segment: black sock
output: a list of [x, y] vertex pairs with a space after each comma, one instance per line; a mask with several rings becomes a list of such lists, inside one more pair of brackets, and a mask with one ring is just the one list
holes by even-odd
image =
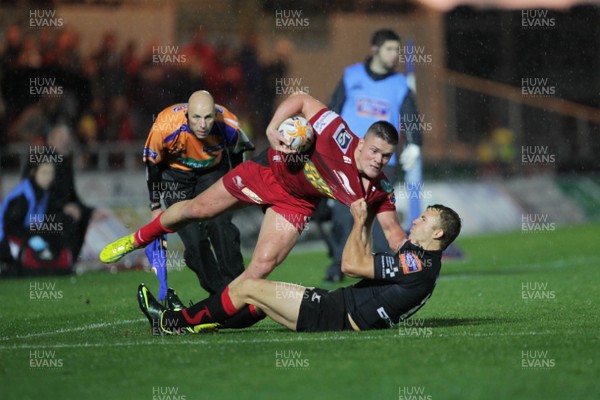
[[251, 326], [265, 318], [267, 316], [263, 313], [257, 311], [252, 304], [241, 309], [237, 314], [230, 318], [224, 321], [221, 325], [220, 329], [236, 329], [245, 328]]
[[225, 309], [223, 303], [223, 296], [228, 292], [227, 287], [224, 292], [220, 294], [213, 295], [187, 308], [178, 311], [168, 310], [163, 313], [163, 325], [171, 328], [195, 326], [196, 325], [217, 322], [222, 322], [233, 316], [231, 308], [229, 314]]

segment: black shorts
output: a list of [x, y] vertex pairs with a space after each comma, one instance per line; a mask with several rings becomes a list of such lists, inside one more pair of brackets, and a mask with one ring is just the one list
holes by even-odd
[[343, 293], [341, 289], [336, 290], [332, 292], [322, 289], [315, 288], [305, 290], [299, 312], [296, 331], [301, 332], [338, 331], [347, 330], [353, 330], [348, 318]]

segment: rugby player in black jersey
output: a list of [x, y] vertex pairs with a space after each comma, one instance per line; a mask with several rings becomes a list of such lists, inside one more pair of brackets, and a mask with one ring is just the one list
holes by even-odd
[[[239, 308], [246, 304], [253, 305], [257, 313], [264, 313], [275, 321], [293, 330], [303, 332], [382, 329], [391, 327], [409, 317], [421, 308], [430, 297], [434, 289], [440, 272], [442, 253], [461, 231], [461, 219], [455, 211], [443, 205], [430, 205], [412, 224], [409, 236], [395, 254], [381, 253], [371, 254], [371, 227], [374, 215], [368, 212], [366, 202], [362, 199], [353, 203], [350, 208], [354, 221], [354, 225], [343, 252], [342, 271], [347, 275], [363, 279], [354, 285], [330, 291], [262, 279], [248, 279], [228, 292], [233, 306]], [[162, 335], [200, 332], [214, 328], [235, 326], [227, 321], [229, 317], [224, 313], [212, 312], [211, 302], [216, 301], [213, 296], [182, 310], [166, 310], [155, 299], [143, 284], [138, 287], [138, 300], [140, 307], [151, 323], [153, 333]]]

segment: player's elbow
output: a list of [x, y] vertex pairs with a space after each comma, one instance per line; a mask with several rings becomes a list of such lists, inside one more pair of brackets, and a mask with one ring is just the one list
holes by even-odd
[[358, 271], [360, 270], [354, 261], [343, 259], [342, 262], [341, 267], [341, 271], [346, 275], [350, 277], [359, 277]]
[[296, 91], [290, 95], [290, 98], [298, 98], [302, 100], [303, 101], [308, 98], [311, 98], [311, 96], [307, 94], [307, 93], [300, 90], [298, 90]]
[[310, 95], [309, 94], [302, 91], [297, 91], [290, 95], [290, 98], [294, 101], [298, 102], [299, 103], [302, 110], [302, 113], [306, 115], [311, 106], [314, 105], [317, 100], [315, 99]]
[[367, 278], [371, 277], [373, 268], [373, 257], [369, 254], [354, 254], [351, 256], [342, 256], [342, 260], [341, 269], [344, 274], [350, 277], [357, 278]]

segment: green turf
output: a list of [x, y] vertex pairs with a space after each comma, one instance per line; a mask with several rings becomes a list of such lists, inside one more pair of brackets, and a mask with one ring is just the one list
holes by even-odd
[[[296, 334], [267, 320], [245, 331], [223, 331], [216, 334], [163, 338], [150, 336], [147, 321], [143, 319], [135, 300], [135, 288], [143, 280], [156, 290], [157, 283], [152, 274], [136, 270], [115, 274], [95, 272], [76, 277], [0, 281], [2, 305], [0, 329], [0, 399], [12, 399], [342, 399], [573, 399], [596, 398], [600, 392], [598, 290], [600, 255], [597, 249], [600, 224], [532, 233], [513, 233], [460, 239], [459, 244], [468, 256], [466, 261], [445, 263], [436, 291], [427, 305], [402, 327], [385, 331], [354, 333]], [[319, 285], [327, 260], [324, 254], [293, 254], [271, 277], [305, 285]], [[170, 281], [183, 298], [202, 296], [190, 271], [170, 273]], [[543, 298], [523, 299], [523, 284], [537, 287], [525, 294]], [[32, 300], [32, 296], [54, 296], [58, 299]]]

